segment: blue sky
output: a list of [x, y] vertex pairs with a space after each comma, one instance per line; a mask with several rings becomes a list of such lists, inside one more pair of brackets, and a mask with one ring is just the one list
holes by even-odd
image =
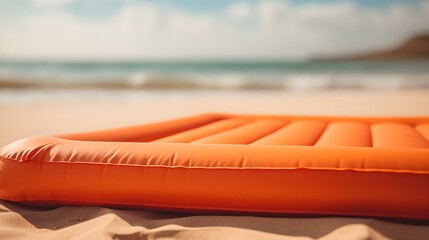
[[[131, 3], [138, 3], [144, 1], [132, 0], [77, 0], [73, 1], [57, 0], [36, 1], [28, 0], [2, 0], [0, 3], [0, 11], [13, 14], [27, 13], [33, 11], [41, 11], [40, 3], [53, 6], [60, 6], [78, 15], [99, 15], [104, 16], [115, 13], [122, 7]], [[229, 6], [234, 1], [228, 0], [208, 0], [204, 1], [198, 0], [156, 0], [151, 3], [164, 7], [175, 8], [191, 12], [214, 12], [223, 10]], [[397, 4], [413, 6], [417, 6], [424, 0], [345, 0], [366, 8], [385, 8]], [[283, 0], [297, 6], [317, 3], [318, 4], [330, 4], [344, 2], [344, 0]], [[255, 3], [258, 0], [243, 0], [239, 2]]]
[[214, 1], [188, 0], [156, 0], [152, 1], [122, 0], [1, 0], [0, 5], [0, 58], [25, 59], [93, 59], [102, 58], [125, 59], [211, 59], [215, 58], [276, 59], [303, 59], [318, 55], [341, 54], [392, 47], [410, 36], [429, 31], [429, 1], [409, 0], [351, 0], [347, 1], [333, 0], [221, 0]]

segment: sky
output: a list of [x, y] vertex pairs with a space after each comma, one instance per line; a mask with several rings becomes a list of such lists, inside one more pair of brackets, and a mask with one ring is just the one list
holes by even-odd
[[13, 60], [185, 60], [304, 60], [319, 56], [338, 55], [370, 51], [394, 47], [411, 36], [429, 32], [429, 1], [421, 0], [350, 0], [346, 1], [334, 0], [157, 0], [150, 1], [138, 0], [0, 0], [0, 59]]

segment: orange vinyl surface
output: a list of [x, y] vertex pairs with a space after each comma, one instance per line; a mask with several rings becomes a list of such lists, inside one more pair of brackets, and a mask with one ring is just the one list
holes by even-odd
[[13, 201], [53, 205], [62, 204], [113, 205], [201, 212], [212, 211], [253, 212], [284, 214], [319, 214], [429, 219], [429, 117], [401, 118], [306, 117], [300, 116], [273, 116], [214, 114], [206, 114], [180, 119], [132, 127], [87, 133], [28, 138], [17, 141], [0, 149], [0, 198]]

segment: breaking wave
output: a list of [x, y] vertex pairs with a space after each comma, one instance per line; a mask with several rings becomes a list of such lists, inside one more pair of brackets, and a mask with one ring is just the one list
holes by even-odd
[[89, 77], [53, 76], [33, 77], [35, 76], [15, 76], [8, 74], [0, 74], [0, 89], [105, 89], [134, 90], [138, 89], [145, 90], [251, 90], [298, 90], [353, 89], [397, 89], [420, 88], [429, 88], [429, 74], [334, 74], [293, 74], [281, 76], [248, 76], [236, 74], [191, 76], [187, 75], [152, 75], [141, 73], [135, 73], [128, 76]]
[[77, 89], [142, 90], [282, 90], [350, 89], [378, 89], [429, 88], [429, 61], [404, 62], [297, 62], [262, 62], [258, 63], [246, 62], [231, 63], [225, 62], [200, 62], [190, 63], [186, 62], [168, 63], [72, 63], [65, 62], [53, 63], [36, 62], [24, 63], [14, 63], [0, 62], [0, 89]]

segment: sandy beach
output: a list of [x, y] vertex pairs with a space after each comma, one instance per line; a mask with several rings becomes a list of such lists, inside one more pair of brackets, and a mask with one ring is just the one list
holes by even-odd
[[[50, 239], [109, 240], [182, 240], [240, 239], [277, 240], [381, 240], [390, 239], [429, 240], [429, 17], [429, 0], [398, 1], [325, 0], [138, 1], [28, 0], [24, 1], [0, 0], [0, 240]], [[175, 212], [167, 209], [189, 209], [189, 212]], [[260, 116], [237, 116], [241, 115], [280, 115], [284, 117]]]
[[[125, 98], [121, 95], [92, 97], [78, 97], [73, 100], [43, 93], [44, 97], [27, 100], [15, 104], [5, 101], [0, 104], [0, 146], [24, 137], [94, 130], [140, 124], [201, 113], [216, 112], [266, 114], [368, 116], [429, 116], [429, 90], [373, 91], [340, 90], [342, 91], [321, 91], [287, 92], [283, 91], [227, 92], [173, 92], [163, 91], [152, 94], [141, 92], [137, 98]], [[424, 222], [397, 221], [367, 218], [335, 217], [301, 217], [291, 216], [275, 217], [247, 215], [234, 216], [212, 215], [198, 215], [179, 213], [97, 207], [70, 207], [66, 206], [53, 209], [46, 209], [24, 206], [5, 201], [0, 201], [0, 239], [191, 239], [390, 239], [426, 239], [429, 234], [429, 224]]]
[[[364, 90], [298, 91], [228, 91], [224, 92], [210, 91], [187, 91], [131, 92], [95, 93], [89, 92], [85, 94], [72, 93], [68, 95], [51, 92], [43, 92], [31, 97], [29, 93], [13, 92], [3, 92], [3, 101], [0, 101], [0, 132], [0, 145], [4, 145], [18, 139], [30, 136], [88, 131], [142, 124], [198, 114], [213, 112], [253, 114], [326, 115], [351, 116], [429, 116], [429, 89], [422, 90]], [[11, 100], [6, 96], [11, 96]]]

